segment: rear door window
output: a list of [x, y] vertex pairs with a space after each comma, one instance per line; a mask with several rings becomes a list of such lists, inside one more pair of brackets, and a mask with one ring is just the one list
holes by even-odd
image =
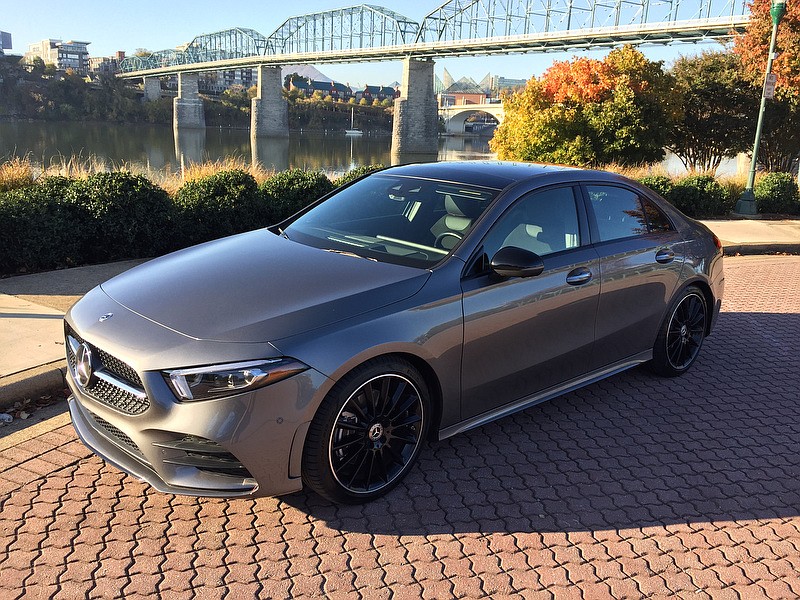
[[629, 189], [615, 186], [601, 185], [590, 185], [586, 188], [594, 214], [599, 241], [603, 242], [645, 235], [651, 233], [674, 231], [674, 227], [664, 213], [649, 199]]

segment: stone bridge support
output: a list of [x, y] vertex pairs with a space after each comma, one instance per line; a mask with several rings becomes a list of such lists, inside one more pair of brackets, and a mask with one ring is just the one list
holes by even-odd
[[392, 153], [398, 155], [418, 154], [435, 155], [438, 151], [438, 110], [434, 90], [434, 61], [427, 59], [423, 60], [406, 57], [404, 60], [401, 96], [395, 100], [392, 145]]
[[199, 77], [197, 73], [186, 73], [180, 72], [178, 75], [178, 95], [174, 100], [174, 114], [173, 123], [175, 129], [188, 129], [192, 128], [196, 129], [205, 128], [205, 120], [202, 101], [199, 96], [198, 85]]
[[280, 66], [257, 66], [258, 75], [257, 94], [252, 100], [251, 107], [251, 137], [288, 137], [288, 104], [282, 94], [283, 84]]
[[161, 97], [161, 83], [159, 77], [144, 77], [143, 80], [144, 93], [143, 102], [151, 102], [159, 100]]

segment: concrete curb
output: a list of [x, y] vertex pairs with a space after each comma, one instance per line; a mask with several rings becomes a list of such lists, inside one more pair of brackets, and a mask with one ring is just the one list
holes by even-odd
[[71, 422], [69, 412], [67, 412], [35, 424], [0, 438], [0, 451], [6, 450], [31, 439], [43, 435], [68, 424]]
[[0, 412], [13, 407], [14, 403], [29, 398], [36, 398], [41, 396], [58, 394], [66, 387], [65, 375], [66, 371], [66, 359], [53, 362], [32, 368], [15, 374], [0, 378]]
[[725, 256], [748, 255], [792, 254], [800, 254], [800, 244], [796, 243], [727, 243], [723, 240], [723, 251]]

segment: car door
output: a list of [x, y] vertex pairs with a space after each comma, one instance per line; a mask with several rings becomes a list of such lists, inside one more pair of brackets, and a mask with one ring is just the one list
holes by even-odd
[[[462, 363], [462, 418], [467, 419], [523, 398], [577, 376], [588, 368], [594, 336], [594, 322], [599, 295], [599, 262], [596, 252], [588, 243], [588, 231], [577, 188], [567, 186], [533, 192], [521, 198], [501, 216], [485, 237], [476, 264], [462, 280], [464, 323], [464, 341]], [[537, 276], [502, 278], [489, 269], [490, 258], [500, 249], [509, 246], [521, 247], [541, 255], [545, 270]]]
[[588, 203], [592, 235], [600, 258], [601, 290], [597, 315], [596, 338], [591, 365], [593, 370], [633, 357], [652, 348], [661, 321], [679, 280], [684, 260], [684, 245], [682, 237], [663, 212], [658, 209], [654, 202], [636, 190], [616, 185], [598, 184], [583, 186]]

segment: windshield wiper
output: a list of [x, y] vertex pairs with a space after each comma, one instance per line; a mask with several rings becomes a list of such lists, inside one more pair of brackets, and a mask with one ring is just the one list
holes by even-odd
[[371, 257], [367, 257], [351, 252], [333, 249], [328, 249], [324, 249], [324, 251], [341, 255], [369, 260], [374, 262], [378, 262], [377, 259]]

